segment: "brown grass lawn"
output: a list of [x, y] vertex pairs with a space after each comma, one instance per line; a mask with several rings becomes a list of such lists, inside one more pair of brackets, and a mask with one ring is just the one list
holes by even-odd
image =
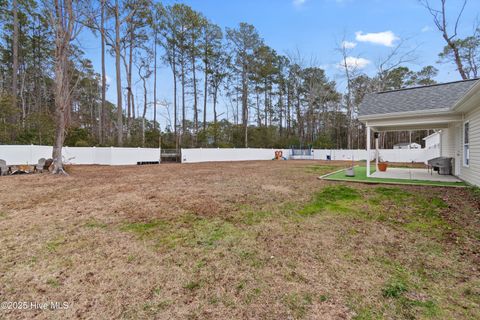
[[69, 318], [112, 319], [374, 319], [480, 319], [480, 224], [479, 201], [473, 190], [468, 189], [347, 184], [319, 181], [318, 176], [337, 169], [342, 164], [307, 161], [258, 162], [116, 167], [84, 166], [72, 167], [70, 177], [55, 177], [48, 174], [0, 177], [0, 301], [51, 302], [68, 302], [67, 310], [0, 310], [0, 319], [64, 319]]

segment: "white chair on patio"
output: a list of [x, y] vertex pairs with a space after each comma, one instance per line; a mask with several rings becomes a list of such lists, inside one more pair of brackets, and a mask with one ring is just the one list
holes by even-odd
[[35, 165], [35, 172], [38, 172], [43, 173], [44, 168], [45, 166], [46, 160], [45, 158], [41, 158], [37, 161], [39, 162]]

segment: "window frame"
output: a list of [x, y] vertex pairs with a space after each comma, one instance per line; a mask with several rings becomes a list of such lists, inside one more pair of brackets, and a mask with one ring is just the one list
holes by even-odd
[[[470, 142], [469, 144], [470, 136], [470, 125], [469, 121], [465, 121], [463, 124], [462, 129], [463, 127], [462, 134], [462, 163], [464, 167], [469, 167], [470, 163]], [[468, 132], [466, 132], [466, 129], [468, 129]]]

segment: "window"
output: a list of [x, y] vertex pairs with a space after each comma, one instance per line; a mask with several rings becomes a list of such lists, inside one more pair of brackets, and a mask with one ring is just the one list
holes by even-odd
[[463, 162], [464, 166], [469, 166], [469, 160], [470, 156], [469, 151], [469, 122], [465, 122], [464, 125], [463, 145], [463, 151], [464, 149], [463, 156]]

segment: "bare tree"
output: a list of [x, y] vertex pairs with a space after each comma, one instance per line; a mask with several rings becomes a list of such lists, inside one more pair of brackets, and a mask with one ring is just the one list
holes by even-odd
[[138, 70], [138, 74], [142, 82], [143, 88], [143, 102], [142, 125], [142, 147], [146, 146], [145, 145], [145, 124], [147, 108], [148, 104], [147, 85], [147, 80], [149, 79], [153, 72], [151, 65], [153, 57], [153, 53], [147, 49], [145, 57], [139, 55], [136, 59], [136, 63]]
[[347, 116], [347, 149], [352, 149], [352, 122], [353, 112], [352, 89], [352, 82], [354, 78], [358, 75], [358, 65], [350, 61], [350, 53], [351, 49], [347, 45], [346, 39], [344, 37], [341, 43], [336, 50], [340, 52], [342, 59], [340, 65], [344, 73], [345, 78], [347, 86], [344, 98], [345, 103], [347, 111], [346, 118]]
[[115, 39], [114, 46], [115, 58], [116, 74], [117, 108], [117, 144], [122, 147], [123, 143], [123, 121], [122, 98], [122, 92], [121, 69], [120, 58], [121, 60], [120, 43], [121, 38], [120, 31], [120, 26], [122, 22], [120, 17], [120, 13], [119, 0], [115, 0], [114, 14], [115, 18]]
[[448, 47], [452, 50], [454, 58], [455, 63], [458, 71], [463, 79], [468, 79], [468, 73], [465, 71], [457, 43], [456, 44], [455, 38], [457, 37], [457, 33], [458, 25], [467, 3], [467, 0], [463, 0], [463, 3], [459, 12], [455, 20], [455, 23], [452, 31], [448, 30], [448, 26], [446, 8], [446, 0], [439, 0], [441, 8], [437, 9], [432, 7], [429, 0], [420, 0], [420, 2], [429, 12], [432, 15], [434, 23], [439, 31], [441, 32], [443, 37], [446, 42]]
[[[178, 32], [179, 34], [176, 11], [174, 7], [170, 6], [166, 8], [165, 13], [160, 21], [161, 22], [160, 29], [163, 39], [161, 42], [165, 50], [164, 61], [171, 67], [173, 82], [173, 114], [174, 112], [173, 128], [175, 139], [175, 147], [178, 151], [179, 143], [177, 128], [177, 78], [178, 72], [176, 67], [178, 60]], [[157, 15], [161, 8], [157, 7], [156, 10]]]
[[410, 49], [406, 49], [406, 46], [408, 39], [401, 39], [392, 49], [387, 55], [382, 57], [378, 60], [376, 64], [378, 81], [376, 81], [376, 90], [378, 91], [385, 90], [384, 76], [388, 74], [392, 70], [402, 65], [410, 63], [414, 63], [418, 58], [417, 53], [418, 46]]
[[237, 29], [227, 29], [227, 39], [231, 46], [232, 54], [233, 57], [232, 62], [234, 69], [240, 76], [241, 84], [240, 83], [241, 90], [242, 122], [244, 133], [244, 146], [248, 148], [248, 141], [249, 103], [249, 77], [251, 70], [251, 66], [254, 52], [263, 42], [254, 26], [247, 23], [240, 23]]
[[105, 55], [105, 51], [106, 39], [105, 34], [106, 4], [106, 0], [101, 0], [101, 13], [100, 24], [101, 46], [101, 84], [102, 82], [101, 91], [101, 103], [99, 112], [98, 129], [99, 140], [100, 144], [103, 144], [103, 125], [105, 117], [106, 103], [106, 76]]
[[50, 13], [50, 21], [53, 31], [55, 39], [55, 51], [54, 55], [55, 63], [55, 80], [54, 87], [56, 128], [55, 133], [52, 157], [54, 161], [53, 174], [66, 174], [63, 167], [62, 154], [62, 149], [65, 137], [66, 123], [66, 116], [71, 104], [73, 87], [71, 85], [72, 78], [69, 69], [69, 61], [72, 54], [71, 49], [71, 43], [78, 35], [81, 29], [80, 19], [83, 11], [81, 6], [86, 7], [87, 5], [85, 1], [77, 0], [55, 0], [51, 1], [45, 0], [44, 2], [47, 9]]

